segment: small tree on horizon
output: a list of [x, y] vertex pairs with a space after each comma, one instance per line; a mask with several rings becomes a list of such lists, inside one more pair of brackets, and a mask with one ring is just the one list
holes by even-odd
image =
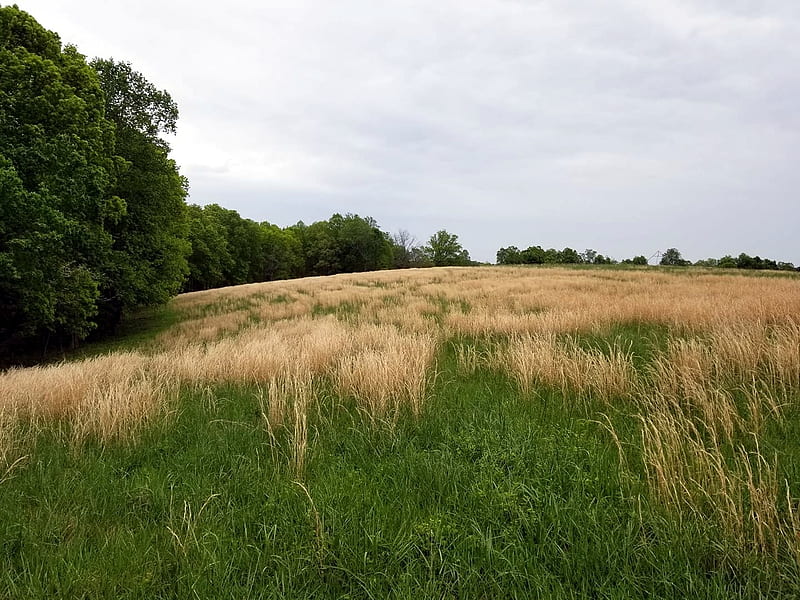
[[434, 266], [461, 266], [468, 265], [471, 263], [469, 254], [461, 245], [458, 241], [458, 235], [448, 233], [446, 230], [440, 230], [429, 239], [428, 244], [422, 249]]
[[665, 266], [685, 266], [689, 264], [689, 261], [685, 260], [677, 248], [668, 248], [661, 257], [660, 265]]

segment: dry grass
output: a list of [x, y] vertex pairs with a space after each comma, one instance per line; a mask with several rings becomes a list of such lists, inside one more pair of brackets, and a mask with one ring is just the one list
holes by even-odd
[[[171, 303], [183, 319], [140, 353], [125, 353], [56, 366], [12, 371], [0, 375], [0, 406], [5, 414], [72, 420], [79, 438], [93, 432], [105, 438], [121, 437], [158, 409], [180, 384], [205, 386], [228, 382], [267, 385], [291, 370], [333, 380], [341, 393], [355, 397], [378, 417], [404, 403], [419, 414], [428, 371], [439, 343], [454, 336], [498, 338], [507, 340], [483, 358], [513, 376], [525, 391], [542, 384], [606, 400], [629, 393], [633, 376], [629, 358], [620, 347], [606, 352], [582, 350], [568, 340], [577, 331], [601, 334], [615, 325], [634, 322], [668, 325], [676, 336], [665, 355], [656, 361], [655, 379], [661, 392], [703, 406], [715, 405], [718, 417], [706, 416], [730, 433], [737, 419], [724, 407], [731, 403], [713, 387], [737, 385], [751, 394], [753, 415], [762, 409], [772, 413], [800, 387], [800, 280], [793, 278], [762, 278], [699, 272], [689, 275], [647, 270], [626, 271], [510, 268], [444, 268], [326, 277], [232, 287], [182, 295]], [[780, 397], [764, 395], [762, 388], [783, 390]]]
[[528, 395], [538, 387], [542, 386], [559, 389], [565, 397], [570, 396], [607, 402], [627, 395], [635, 384], [635, 372], [630, 354], [616, 345], [610, 346], [607, 352], [596, 349], [587, 350], [579, 347], [572, 338], [562, 342], [552, 333], [537, 335], [514, 335], [507, 343], [499, 345], [489, 360], [489, 364], [498, 370], [506, 372], [516, 380], [523, 394]]
[[671, 510], [696, 514], [713, 521], [733, 545], [763, 554], [785, 549], [800, 557], [800, 526], [795, 501], [789, 497], [788, 484], [779, 480], [776, 455], [761, 450], [758, 440], [765, 422], [782, 420], [785, 407], [800, 400], [800, 360], [800, 334], [797, 323], [773, 324], [753, 321], [726, 325], [717, 321], [707, 335], [696, 338], [670, 340], [665, 352], [655, 358], [649, 376], [640, 382], [636, 394], [642, 428], [641, 448], [648, 481], [654, 497]]
[[[421, 415], [428, 379], [428, 373], [436, 352], [436, 339], [429, 335], [421, 334], [405, 335], [390, 327], [375, 327], [372, 332], [374, 342], [362, 346], [363, 350], [345, 357], [339, 362], [334, 378], [336, 390], [342, 395], [355, 397], [370, 419], [381, 420], [390, 419], [394, 421], [403, 409], [407, 408], [416, 416]], [[365, 332], [369, 335], [370, 329], [366, 328]]]
[[271, 379], [266, 389], [266, 394], [262, 391], [259, 395], [262, 416], [269, 431], [274, 438], [278, 429], [282, 427], [289, 431], [291, 455], [290, 461], [294, 472], [299, 477], [303, 475], [308, 444], [308, 413], [315, 396], [311, 374], [296, 369]]
[[[787, 546], [800, 557], [800, 521], [779, 477], [775, 458], [756, 446], [745, 449], [741, 439], [757, 440], [767, 421], [782, 419], [787, 407], [800, 399], [800, 280], [695, 271], [690, 274], [648, 270], [588, 270], [511, 268], [448, 268], [338, 276], [242, 286], [183, 295], [171, 303], [182, 320], [140, 352], [116, 354], [74, 363], [0, 373], [0, 470], [13, 459], [17, 420], [68, 420], [75, 440], [95, 435], [107, 440], [128, 438], [147, 420], [165, 409], [181, 385], [203, 389], [223, 383], [257, 385], [264, 423], [273, 433], [282, 427], [291, 441], [293, 470], [302, 475], [308, 448], [308, 414], [323, 389], [354, 400], [372, 423], [394, 422], [403, 410], [421, 416], [438, 348], [454, 338], [459, 371], [468, 375], [486, 367], [508, 374], [531, 399], [543, 387], [560, 390], [565, 399], [586, 408], [596, 402], [633, 407], [641, 424], [640, 454], [651, 495], [669, 510], [712, 518], [732, 541], [766, 553]], [[657, 325], [670, 332], [665, 350], [656, 354], [646, 371], [635, 370], [630, 350], [617, 344], [602, 349], [587, 349], [576, 343], [575, 334], [606, 335], [613, 327], [633, 323]], [[468, 341], [481, 339], [481, 351]]]
[[779, 480], [776, 458], [766, 458], [758, 446], [750, 450], [741, 445], [726, 448], [714, 437], [714, 423], [686, 408], [677, 406], [668, 398], [657, 394], [646, 400], [647, 408], [641, 416], [642, 448], [646, 477], [655, 499], [674, 512], [692, 514], [704, 520], [711, 520], [727, 540], [738, 548], [763, 554], [774, 554], [780, 549], [786, 549], [800, 557], [800, 527], [795, 502], [788, 495], [788, 486]]
[[0, 377], [0, 412], [26, 418], [33, 422], [59, 420], [71, 423], [71, 434], [77, 442], [94, 434], [104, 440], [126, 438], [151, 417], [163, 410], [176, 390], [176, 380], [167, 373], [161, 373], [148, 368], [149, 358], [136, 353], [120, 353], [73, 363], [8, 371]]

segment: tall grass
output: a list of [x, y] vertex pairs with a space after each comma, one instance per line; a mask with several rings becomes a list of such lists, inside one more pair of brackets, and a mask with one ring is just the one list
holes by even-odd
[[107, 440], [126, 438], [132, 435], [143, 423], [166, 408], [170, 399], [174, 398], [178, 382], [171, 374], [148, 369], [149, 358], [136, 353], [118, 353], [73, 363], [23, 369], [14, 369], [0, 375], [0, 412], [21, 417], [33, 422], [62, 421], [70, 423], [73, 439], [80, 441], [91, 435]]
[[497, 369], [506, 372], [516, 380], [525, 396], [542, 387], [558, 388], [564, 397], [574, 396], [606, 402], [626, 396], [635, 384], [635, 373], [631, 357], [628, 352], [616, 345], [610, 345], [607, 352], [597, 349], [582, 349], [573, 338], [562, 342], [553, 334], [512, 336], [505, 344], [499, 345], [489, 362]]
[[434, 359], [437, 347], [436, 340], [430, 335], [402, 335], [392, 328], [381, 328], [374, 331], [375, 337], [372, 344], [366, 344], [363, 351], [344, 358], [339, 362], [334, 378], [336, 390], [342, 395], [356, 397], [370, 419], [396, 421], [402, 410], [406, 409], [416, 416], [421, 415], [429, 376], [429, 370]]
[[[179, 296], [170, 306], [179, 322], [139, 349], [56, 365], [0, 373], [0, 481], [20, 465], [22, 436], [63, 425], [73, 446], [93, 439], [138, 444], [155, 418], [179, 419], [180, 396], [218, 400], [218, 389], [247, 390], [243, 397], [255, 398], [257, 422], [241, 421], [268, 436], [272, 449], [285, 446], [284, 460], [314, 508], [317, 545], [315, 561], [323, 563], [329, 537], [308, 484], [316, 440], [339, 427], [330, 405], [354, 406], [372, 427], [365, 438], [380, 432], [383, 423], [400, 432], [407, 422], [420, 429], [436, 416], [437, 397], [452, 387], [480, 385], [489, 398], [507, 380], [515, 403], [528, 408], [555, 394], [562, 400], [552, 418], [602, 424], [622, 457], [614, 480], [619, 488], [677, 524], [713, 525], [732, 569], [750, 561], [800, 559], [796, 481], [789, 480], [786, 454], [773, 433], [776, 427], [788, 428], [800, 404], [800, 280], [699, 272], [691, 275], [649, 270], [588, 270], [507, 268], [463, 269], [452, 268], [339, 276], [234, 287]], [[185, 549], [200, 515], [214, 512], [215, 501], [195, 500], [174, 513], [174, 542]], [[429, 515], [416, 531], [428, 541], [455, 535], [438, 515]], [[461, 416], [453, 411], [440, 425], [457, 430]], [[520, 510], [512, 491], [496, 505]], [[440, 472], [424, 480], [427, 486], [445, 485]], [[617, 333], [635, 329], [636, 344]], [[659, 333], [652, 340], [637, 331], [649, 328]], [[436, 375], [451, 368], [452, 380], [439, 380]], [[455, 398], [452, 403], [468, 413], [472, 408]], [[465, 453], [475, 450], [459, 437]], [[637, 506], [641, 527], [646, 520]]]
[[698, 416], [658, 394], [647, 400], [647, 410], [641, 416], [642, 453], [647, 481], [655, 499], [677, 514], [684, 514], [711, 521], [717, 525], [722, 537], [735, 549], [734, 558], [748, 557], [752, 552], [770, 558], [781, 552], [800, 557], [800, 531], [796, 503], [791, 497], [787, 483], [780, 480], [776, 457], [763, 452], [757, 443], [751, 450], [743, 444], [723, 445], [716, 435], [714, 422], [703, 416]]

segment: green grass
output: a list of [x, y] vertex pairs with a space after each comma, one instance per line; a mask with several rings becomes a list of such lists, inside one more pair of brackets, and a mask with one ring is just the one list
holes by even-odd
[[[632, 416], [540, 389], [536, 398], [522, 398], [509, 379], [485, 370], [468, 377], [457, 373], [454, 349], [449, 343], [441, 353], [436, 380], [424, 414], [418, 420], [404, 414], [394, 427], [372, 427], [348, 399], [335, 398], [323, 391], [309, 422], [310, 448], [303, 477], [291, 472], [287, 436], [271, 436], [263, 424], [255, 389], [232, 387], [184, 393], [170, 416], [149, 426], [133, 443], [70, 445], [65, 425], [39, 432], [23, 451], [31, 457], [0, 484], [0, 598], [797, 598], [800, 594], [797, 565], [789, 556], [772, 557], [767, 561], [737, 561], [711, 524], [699, 519], [679, 520], [650, 503], [636, 460], [621, 469], [617, 448], [596, 416], [605, 412], [631, 448], [638, 432]], [[767, 433], [767, 442], [796, 459], [797, 416]], [[626, 326], [611, 332], [644, 355], [656, 330]], [[796, 465], [786, 473], [798, 482]]]
[[61, 359], [78, 360], [113, 352], [135, 350], [145, 347], [161, 333], [183, 320], [179, 312], [169, 305], [140, 309], [124, 318], [112, 336], [105, 336], [89, 341], [75, 350], [67, 353]]

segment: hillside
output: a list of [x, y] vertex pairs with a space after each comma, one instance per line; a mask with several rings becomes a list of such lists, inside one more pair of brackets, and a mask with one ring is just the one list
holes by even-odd
[[800, 594], [800, 446], [800, 276], [747, 275], [715, 269], [454, 267], [341, 275], [237, 286], [180, 295], [151, 317], [153, 325], [109, 351], [69, 362], [0, 373], [0, 597], [400, 598], [619, 597], [789, 598]]

